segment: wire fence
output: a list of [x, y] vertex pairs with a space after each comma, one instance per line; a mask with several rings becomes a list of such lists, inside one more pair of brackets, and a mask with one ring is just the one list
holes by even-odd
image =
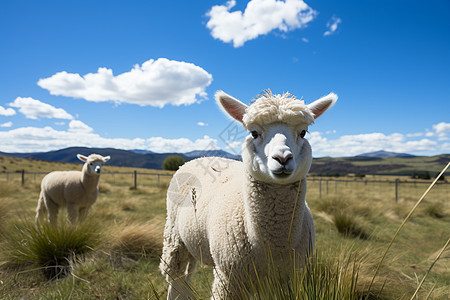
[[[140, 172], [136, 171], [130, 172], [102, 172], [102, 181], [104, 181], [116, 185], [129, 185], [136, 190], [140, 186], [153, 186], [168, 185], [173, 174], [163, 173], [152, 173]], [[19, 170], [14, 172], [0, 172], [0, 182], [15, 182], [24, 185], [27, 183], [40, 183], [44, 176], [50, 172], [28, 172], [24, 170]]]
[[[432, 181], [414, 181], [395, 179], [397, 180], [373, 180], [339, 179], [330, 179], [308, 178], [308, 192], [317, 192], [320, 199], [335, 195], [345, 196], [347, 194], [353, 194], [357, 193], [362, 197], [368, 199], [379, 197], [384, 197], [397, 202], [410, 198], [417, 199], [428, 187]], [[427, 195], [427, 199], [436, 199], [440, 201], [450, 201], [450, 182], [442, 181], [438, 181], [432, 190]]]
[[[313, 193], [317, 195], [319, 199], [337, 195], [345, 197], [346, 194], [353, 194], [357, 193], [367, 199], [378, 197], [384, 197], [393, 201], [399, 202], [409, 197], [415, 198], [423, 193], [430, 184], [430, 181], [391, 180], [373, 180], [351, 179], [328, 179], [308, 177], [308, 194]], [[140, 186], [162, 186], [167, 187], [174, 173], [140, 172], [134, 171], [132, 172], [102, 172], [102, 182], [106, 182], [114, 185], [125, 185], [130, 187], [136, 189]], [[14, 172], [0, 172], [0, 185], [3, 181], [25, 185], [30, 183], [39, 184], [43, 177], [49, 172], [28, 172], [25, 170], [21, 170]], [[436, 199], [440, 201], [450, 201], [450, 182], [443, 181], [439, 181], [426, 197]]]

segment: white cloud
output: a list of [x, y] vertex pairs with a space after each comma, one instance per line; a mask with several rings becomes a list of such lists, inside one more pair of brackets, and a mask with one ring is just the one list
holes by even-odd
[[50, 105], [34, 99], [30, 97], [21, 98], [23, 97], [18, 97], [12, 103], [8, 104], [13, 107], [19, 108], [19, 112], [20, 112], [26, 116], [26, 118], [32, 119], [45, 118], [68, 119], [73, 119], [73, 117], [63, 109], [54, 107]]
[[303, 36], [302, 40], [304, 43], [308, 43], [309, 41], [309, 39], [308, 39], [304, 37]]
[[208, 124], [203, 122], [197, 122], [197, 125], [203, 127], [204, 126], [208, 126]]
[[217, 140], [205, 135], [203, 138], [192, 141], [186, 138], [172, 139], [168, 139], [160, 137], [152, 137], [146, 140], [147, 146], [151, 151], [164, 153], [165, 152], [180, 152], [182, 153], [197, 150], [202, 150], [206, 149], [211, 150], [216, 149], [220, 149], [217, 145]]
[[406, 137], [419, 137], [424, 135], [424, 133], [422, 132], [416, 132], [418, 133], [414, 133], [406, 134]]
[[[56, 130], [51, 127], [38, 128], [34, 127], [24, 127], [0, 132], [0, 151], [9, 152], [31, 152], [55, 150], [72, 146], [80, 146], [105, 148], [109, 147], [128, 150], [137, 149], [149, 150], [155, 152], [187, 152], [195, 150], [206, 150], [219, 149], [218, 140], [207, 136], [193, 140], [187, 138], [169, 139], [161, 137], [139, 138], [105, 138], [94, 132], [91, 127], [78, 120], [72, 120], [66, 130]], [[346, 135], [334, 138], [326, 133], [313, 131], [306, 136], [312, 147], [314, 157], [329, 156], [340, 157], [357, 155], [363, 153], [381, 150], [419, 155], [433, 155], [445, 153], [450, 153], [450, 143], [440, 140], [437, 135], [429, 138], [417, 136], [412, 137], [407, 134], [394, 133], [390, 134], [376, 133], [370, 133], [354, 135]], [[224, 144], [225, 150], [239, 155], [244, 135], [238, 139], [226, 140], [221, 139]], [[446, 126], [440, 125], [433, 128], [447, 132]]]
[[341, 19], [334, 16], [331, 18], [332, 19], [328, 21], [326, 27], [327, 25], [328, 30], [324, 32], [324, 36], [327, 36], [335, 33], [338, 28], [338, 25], [342, 22]]
[[206, 25], [214, 38], [219, 39], [226, 43], [233, 43], [233, 47], [238, 47], [243, 46], [246, 41], [254, 39], [261, 35], [265, 35], [274, 30], [277, 29], [283, 32], [287, 32], [298, 28], [302, 28], [312, 21], [317, 13], [302, 0], [288, 0], [284, 1], [268, 0], [252, 0], [248, 3], [244, 12], [240, 11], [230, 11], [236, 4], [236, 0], [230, 0], [224, 5], [214, 5], [206, 15], [210, 18]]
[[233, 154], [237, 154], [237, 155], [241, 154], [242, 150], [242, 147], [243, 141], [228, 141], [226, 144], [225, 150], [232, 153]]
[[2, 124], [0, 124], [0, 127], [7, 128], [11, 127], [13, 123], [10, 121], [8, 122], [6, 122]]
[[72, 132], [89, 133], [93, 131], [93, 129], [87, 125], [82, 122], [78, 120], [72, 120], [69, 124], [69, 131]]
[[443, 137], [449, 134], [450, 134], [450, 123], [441, 122], [441, 123], [436, 124], [432, 126], [433, 129], [438, 136]]
[[326, 156], [351, 156], [374, 151], [383, 150], [402, 153], [419, 154], [429, 155], [430, 154], [438, 154], [436, 151], [439, 144], [438, 142], [430, 139], [412, 140], [408, 140], [405, 135], [397, 133], [386, 135], [382, 133], [373, 133], [354, 135], [345, 135], [333, 140], [328, 139], [318, 132], [313, 132], [310, 136], [309, 140], [313, 149], [313, 154], [315, 157]]
[[112, 70], [107, 68], [99, 68], [96, 73], [89, 73], [83, 76], [76, 73], [59, 72], [50, 77], [38, 81], [39, 86], [50, 91], [50, 94], [83, 99], [95, 102], [115, 101], [117, 103], [129, 103], [147, 106], [163, 107], [168, 104], [177, 105], [189, 105], [199, 101], [206, 96], [205, 88], [212, 83], [212, 75], [200, 67], [190, 63], [176, 61], [163, 58], [155, 60], [151, 59], [143, 63], [142, 66], [136, 65], [129, 71], [115, 76]]
[[15, 110], [11, 108], [7, 108], [5, 109], [4, 107], [0, 106], [0, 115], [5, 116], [12, 116], [16, 114]]
[[[56, 130], [48, 126], [43, 128], [31, 127], [23, 127], [7, 131], [0, 131], [0, 151], [9, 152], [35, 152], [55, 150], [75, 146], [95, 147], [106, 148], [108, 147], [122, 149], [138, 149], [149, 150], [155, 152], [187, 152], [195, 150], [214, 149], [220, 149], [217, 145], [217, 140], [207, 136], [195, 140], [191, 140], [186, 138], [172, 139], [168, 139], [160, 137], [153, 137], [145, 139], [141, 138], [128, 139], [126, 138], [104, 138], [88, 129], [86, 130], [75, 130], [73, 129], [83, 127], [82, 122], [71, 121], [72, 127], [67, 130]], [[91, 128], [85, 125], [87, 128]]]

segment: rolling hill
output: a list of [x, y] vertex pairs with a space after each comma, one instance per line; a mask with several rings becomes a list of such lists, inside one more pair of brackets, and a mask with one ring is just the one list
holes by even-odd
[[164, 161], [169, 155], [179, 155], [186, 161], [194, 159], [198, 157], [207, 156], [219, 156], [239, 160], [240, 156], [230, 154], [224, 151], [219, 150], [201, 151], [193, 151], [185, 154], [181, 153], [156, 153], [147, 151], [125, 150], [110, 148], [98, 148], [76, 147], [72, 147], [59, 150], [46, 152], [24, 153], [10, 153], [0, 152], [0, 156], [9, 156], [23, 158], [29, 158], [49, 161], [74, 163], [79, 161], [76, 156], [78, 153], [88, 155], [92, 153], [96, 153], [105, 156], [110, 155], [112, 159], [108, 163], [108, 165], [129, 167], [155, 169], [161, 169]]
[[[311, 175], [334, 176], [339, 176], [352, 173], [359, 174], [410, 176], [415, 173], [428, 172], [432, 176], [439, 172], [450, 160], [450, 154], [444, 154], [430, 157], [388, 152], [384, 151], [379, 151], [351, 157], [335, 158], [326, 157], [318, 158], [314, 158], [310, 173]], [[171, 155], [180, 155], [186, 161], [205, 156], [217, 156], [240, 160], [240, 156], [231, 154], [221, 150], [197, 151], [193, 151], [185, 153], [155, 153], [147, 151], [131, 150], [132, 151], [109, 148], [98, 148], [73, 147], [55, 151], [32, 153], [6, 153], [0, 152], [0, 156], [8, 156], [59, 162], [68, 162], [73, 163], [78, 161], [75, 155], [79, 153], [87, 155], [93, 153], [97, 153], [103, 155], [110, 155], [112, 158], [108, 164], [114, 166], [155, 169], [161, 169], [163, 163], [166, 158]]]

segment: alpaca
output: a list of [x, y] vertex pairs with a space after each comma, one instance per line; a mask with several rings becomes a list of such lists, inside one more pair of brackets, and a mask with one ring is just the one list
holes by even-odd
[[82, 221], [85, 217], [90, 207], [95, 203], [98, 193], [98, 184], [103, 164], [109, 160], [110, 156], [103, 157], [97, 154], [92, 154], [87, 157], [78, 153], [77, 157], [85, 163], [81, 171], [57, 171], [47, 174], [43, 179], [41, 183], [41, 190], [36, 211], [36, 215], [35, 220], [36, 224], [43, 221], [46, 214], [49, 222], [56, 227], [59, 208], [64, 206], [67, 208], [68, 218], [71, 224], [74, 224], [77, 220]]
[[216, 93], [216, 101], [226, 114], [238, 121], [250, 132], [242, 146], [242, 162], [221, 158], [214, 158], [215, 168], [210, 167], [217, 175], [216, 181], [205, 175], [205, 167], [212, 158], [200, 158], [186, 163], [174, 175], [169, 186], [167, 197], [167, 217], [164, 234], [164, 244], [160, 268], [169, 283], [168, 299], [192, 298], [187, 284], [197, 261], [214, 267], [214, 280], [212, 288], [212, 299], [236, 299], [242, 296], [242, 290], [249, 287], [251, 281], [255, 282], [257, 276], [263, 276], [267, 270], [267, 255], [281, 270], [294, 252], [302, 260], [313, 250], [315, 239], [313, 219], [305, 200], [306, 188], [306, 176], [312, 162], [311, 146], [305, 136], [309, 125], [337, 101], [337, 96], [332, 93], [307, 105], [290, 94], [274, 95], [269, 90], [248, 106], [221, 91]]

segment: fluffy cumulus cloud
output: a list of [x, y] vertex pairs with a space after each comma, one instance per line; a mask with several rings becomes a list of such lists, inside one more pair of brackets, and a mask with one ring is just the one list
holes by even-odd
[[63, 109], [54, 107], [48, 104], [32, 98], [28, 97], [23, 98], [18, 96], [13, 102], [8, 105], [18, 108], [21, 113], [25, 115], [26, 118], [32, 119], [45, 118], [68, 119], [73, 119], [73, 117]]
[[342, 22], [340, 18], [338, 18], [335, 16], [333, 16], [327, 23], [327, 31], [324, 32], [324, 36], [327, 36], [333, 34], [337, 31], [338, 27], [338, 25]]
[[217, 140], [205, 135], [203, 138], [193, 141], [189, 139], [185, 138], [173, 139], [167, 139], [160, 137], [153, 137], [146, 140], [145, 141], [147, 149], [156, 152], [164, 153], [165, 152], [180, 152], [182, 153], [197, 150], [215, 150], [220, 149], [217, 145]]
[[53, 95], [57, 95], [76, 98], [80, 98], [90, 101], [96, 102], [113, 101], [117, 103], [129, 103], [147, 106], [163, 107], [168, 104], [177, 106], [182, 105], [189, 105], [199, 101], [206, 96], [205, 88], [212, 83], [212, 75], [200, 67], [190, 63], [176, 61], [163, 58], [155, 60], [151, 59], [141, 65], [135, 65], [130, 71], [115, 76], [112, 70], [107, 68], [99, 68], [96, 73], [89, 73], [83, 76], [75, 73], [59, 72], [48, 78], [40, 79], [37, 85], [48, 90]]
[[[161, 137], [139, 138], [106, 138], [94, 132], [92, 128], [78, 120], [71, 120], [65, 129], [57, 130], [49, 126], [41, 128], [35, 127], [24, 127], [12, 129], [8, 128], [9, 124], [0, 125], [0, 151], [7, 152], [35, 152], [55, 150], [73, 146], [100, 147], [109, 147], [128, 150], [139, 149], [162, 153], [173, 152], [187, 152], [195, 150], [213, 150], [222, 148], [230, 153], [239, 154], [242, 142], [248, 133], [239, 131], [239, 136], [228, 138], [228, 133], [224, 136], [219, 134], [215, 137], [204, 136], [194, 140], [186, 138], [169, 139]], [[432, 126], [433, 130], [433, 136], [428, 137], [424, 135], [394, 133], [390, 134], [376, 133], [336, 136], [335, 132], [318, 132], [312, 131], [307, 137], [311, 144], [314, 157], [331, 156], [335, 157], [350, 156], [381, 150], [419, 155], [433, 155], [445, 153], [450, 153], [450, 144], [444, 138], [450, 135], [448, 128], [449, 123], [440, 123]]]
[[56, 130], [49, 126], [41, 128], [35, 127], [23, 127], [6, 131], [0, 131], [0, 151], [7, 152], [37, 152], [55, 150], [75, 146], [96, 147], [105, 148], [109, 147], [121, 149], [140, 149], [149, 150], [155, 152], [187, 152], [195, 150], [210, 149], [220, 149], [217, 145], [217, 140], [207, 136], [195, 140], [191, 140], [186, 138], [172, 139], [168, 139], [160, 137], [153, 137], [145, 139], [141, 138], [105, 138], [96, 133], [88, 126], [80, 121], [73, 120], [70, 123], [67, 130]]
[[287, 32], [298, 28], [302, 28], [312, 21], [317, 13], [302, 0], [287, 0], [283, 1], [271, 0], [252, 0], [248, 3], [244, 12], [240, 11], [230, 11], [236, 4], [236, 0], [232, 0], [223, 5], [219, 5], [213, 6], [207, 14], [209, 20], [206, 25], [211, 31], [211, 35], [215, 38], [227, 43], [233, 43], [233, 47], [238, 47], [243, 46], [245, 42], [257, 38], [258, 36], [267, 34], [272, 31], [277, 29], [283, 32]]
[[450, 123], [440, 122], [442, 123], [440, 123], [433, 125], [433, 129], [435, 133], [439, 138], [441, 140], [447, 140], [449, 135], [450, 135]]
[[89, 133], [93, 131], [93, 129], [84, 123], [78, 120], [72, 120], [69, 124], [69, 130], [70, 132]]
[[0, 127], [7, 128], [11, 127], [13, 123], [10, 121], [8, 122], [7, 122], [0, 124]]
[[313, 132], [308, 137], [313, 149], [314, 156], [333, 156], [337, 157], [344, 156], [352, 156], [364, 153], [382, 150], [401, 153], [407, 153], [420, 155], [421, 154], [425, 155], [443, 153], [450, 150], [445, 148], [435, 140], [423, 138], [416, 140], [407, 139], [407, 135], [396, 133], [388, 135], [381, 133], [373, 133], [353, 135], [345, 135], [335, 139], [329, 139], [325, 134], [318, 132]]
[[5, 108], [1, 106], [0, 107], [0, 115], [3, 116], [12, 116], [16, 114], [15, 110], [11, 108]]

